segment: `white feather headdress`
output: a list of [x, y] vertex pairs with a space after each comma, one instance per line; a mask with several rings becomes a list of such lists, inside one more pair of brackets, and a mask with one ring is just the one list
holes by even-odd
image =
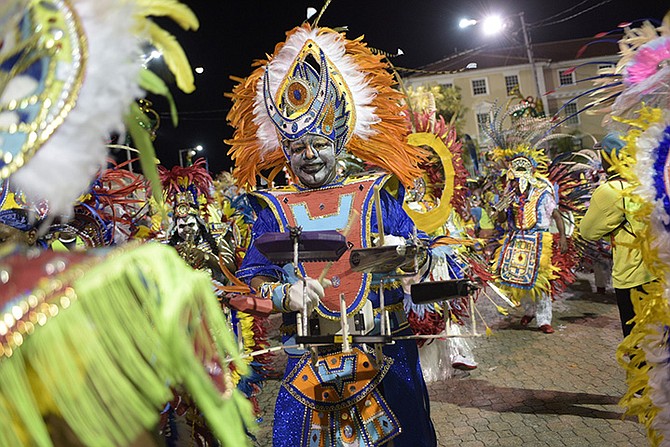
[[378, 166], [397, 175], [404, 184], [411, 186], [413, 179], [422, 175], [416, 164], [426, 156], [423, 150], [407, 143], [407, 127], [402, 94], [393, 88], [395, 81], [383, 56], [375, 54], [359, 39], [349, 40], [342, 34], [327, 28], [312, 28], [308, 23], [287, 32], [287, 41], [276, 46], [274, 54], [236, 87], [231, 95], [234, 103], [228, 118], [236, 129], [233, 139], [226, 142], [233, 145], [229, 153], [236, 163], [234, 174], [240, 185], [256, 185], [256, 176], [266, 169], [276, 172], [284, 167], [286, 162], [281, 140], [298, 138], [305, 133], [316, 133], [332, 138], [338, 151], [346, 150], [360, 159]]

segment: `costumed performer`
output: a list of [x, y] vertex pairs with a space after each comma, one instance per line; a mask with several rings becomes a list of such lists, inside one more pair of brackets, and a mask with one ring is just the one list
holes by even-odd
[[[254, 411], [261, 421], [263, 412], [257, 397], [261, 393], [264, 382], [268, 377], [276, 377], [282, 374], [273, 370], [271, 364], [275, 355], [271, 352], [260, 354], [256, 351], [269, 348], [268, 333], [268, 317], [271, 311], [271, 306], [267, 307], [267, 312], [245, 312], [245, 306], [238, 306], [240, 288], [234, 295], [235, 285], [246, 286], [235, 278], [231, 277], [234, 282], [227, 304], [231, 309], [233, 326], [237, 333], [238, 337], [243, 339], [244, 354], [250, 354], [255, 351], [256, 355], [246, 357], [245, 361], [249, 362], [250, 373], [240, 378], [238, 387], [250, 400], [254, 406]], [[235, 269], [240, 265], [251, 242], [251, 228], [255, 218], [255, 214], [248, 200], [245, 190], [237, 187], [232, 171], [223, 171], [217, 175], [214, 181], [214, 196], [217, 210], [221, 212], [221, 225], [228, 228], [235, 241]]]
[[[227, 283], [223, 270], [224, 266], [234, 272], [234, 239], [228, 234], [219, 234], [213, 230], [218, 226], [219, 214], [213, 203], [213, 181], [205, 166], [204, 159], [200, 159], [193, 164], [185, 167], [175, 166], [168, 170], [162, 166], [158, 168], [166, 204], [169, 208], [170, 224], [166, 232], [166, 241], [192, 269], [204, 272], [210, 277], [212, 284], [212, 291], [218, 295], [222, 295], [220, 287]], [[219, 443], [193, 398], [182, 390], [176, 389], [174, 397], [161, 412], [160, 434], [164, 436], [167, 447], [187, 444], [200, 447], [217, 446]], [[229, 324], [232, 318], [230, 310], [224, 305], [221, 310]]]
[[[440, 92], [436, 86], [429, 89], [420, 86], [416, 91], [408, 90], [409, 105], [413, 111], [413, 119], [407, 121], [414, 131], [409, 137], [410, 144], [421, 146], [430, 154], [429, 159], [419, 164], [424, 171], [422, 177], [417, 179], [406, 195], [404, 207], [419, 229], [440, 241], [442, 245], [431, 250], [431, 263], [425, 276], [425, 281], [438, 281], [463, 278], [468, 264], [463, 257], [464, 251], [462, 244], [469, 245], [460, 215], [466, 214], [466, 192], [465, 185], [468, 174], [463, 164], [461, 143], [457, 139], [455, 126], [446, 123], [443, 116], [436, 113], [435, 98]], [[411, 299], [409, 281], [403, 281], [405, 296], [404, 304], [410, 325], [415, 334], [436, 335], [448, 330], [450, 337], [445, 339], [417, 339], [424, 378], [428, 382], [446, 379], [454, 373], [453, 369], [471, 370], [477, 367], [471, 347], [466, 338], [461, 337], [461, 328], [468, 313], [468, 298], [431, 304], [414, 304]]]
[[[508, 132], [496, 130], [503, 127], [497, 125], [502, 110], [498, 109], [494, 114], [490, 134], [496, 146], [493, 157], [505, 166], [507, 183], [499, 201], [496, 206], [498, 222], [508, 224], [494, 260], [494, 268], [497, 280], [504, 292], [515, 302], [524, 305], [524, 315], [520, 322], [525, 327], [535, 318], [539, 329], [544, 333], [553, 333], [552, 320], [552, 284], [570, 272], [556, 266], [556, 258], [567, 250], [567, 241], [562, 217], [557, 208], [557, 192], [543, 174], [547, 167], [548, 160], [542, 149], [537, 146], [544, 140], [532, 141], [531, 135], [541, 134], [542, 119], [525, 118], [534, 122], [512, 126]], [[552, 218], [558, 229], [558, 238], [556, 245], [549, 229]]]
[[167, 241], [194, 269], [207, 271], [212, 278], [214, 285], [222, 286], [226, 281], [220, 262], [230, 271], [235, 271], [235, 241], [232, 228], [221, 225], [219, 211], [214, 207], [213, 192], [213, 181], [206, 169], [204, 159], [200, 159], [194, 165], [185, 167], [175, 166], [169, 170], [159, 165], [159, 173], [166, 201], [170, 205], [172, 218], [167, 233]]
[[[624, 338], [629, 335], [633, 326], [634, 310], [630, 292], [634, 289], [644, 294], [644, 285], [656, 279], [645, 264], [638, 239], [644, 234], [644, 224], [636, 217], [641, 205], [626, 197], [624, 192], [631, 188], [631, 184], [620, 176], [618, 172], [611, 170], [608, 175], [607, 180], [594, 191], [586, 214], [580, 224], [580, 233], [583, 238], [595, 241], [608, 236], [611, 242], [613, 258], [612, 279]], [[626, 145], [617, 134], [610, 133], [601, 142], [603, 157], [603, 168], [608, 172], [610, 164], [607, 160], [618, 153]]]
[[[277, 45], [274, 55], [233, 90], [234, 104], [228, 118], [236, 129], [230, 153], [237, 164], [234, 173], [240, 186], [253, 185], [262, 169], [279, 171], [287, 163], [295, 184], [253, 192], [258, 216], [252, 230], [252, 243], [237, 274], [268, 300], [272, 300], [275, 311], [283, 314], [284, 343], [293, 344], [296, 316], [305, 298], [318, 314], [322, 333], [335, 333], [340, 327], [340, 293], [345, 295], [347, 317], [379, 306], [378, 284], [371, 274], [352, 271], [346, 254], [329, 268], [324, 286], [317, 279], [327, 263], [311, 262], [298, 265], [306, 280], [297, 282], [293, 266], [272, 265], [253, 244], [263, 233], [287, 231], [288, 226], [300, 226], [305, 230], [347, 230], [347, 241], [352, 248], [370, 247], [379, 236], [373, 200], [375, 186], [382, 187], [379, 192], [386, 244], [399, 245], [414, 233], [414, 225], [402, 208], [403, 188], [400, 183], [410, 184], [421, 172], [416, 166], [424, 151], [406, 143], [407, 133], [400, 103], [403, 96], [392, 88], [394, 81], [382, 57], [372, 53], [360, 39], [350, 41], [336, 31], [304, 25], [289, 32], [285, 43]], [[273, 446], [381, 446], [392, 440], [394, 446], [436, 446], [436, 437], [429, 413], [428, 397], [414, 340], [400, 340], [384, 347], [381, 359], [365, 351], [365, 346], [355, 345], [348, 354], [337, 348], [321, 350], [314, 362], [309, 352], [290, 349], [284, 380], [276, 401]], [[411, 334], [403, 308], [403, 293], [399, 280], [383, 285], [392, 334]], [[336, 158], [347, 151], [396, 175], [375, 174], [339, 177]]]

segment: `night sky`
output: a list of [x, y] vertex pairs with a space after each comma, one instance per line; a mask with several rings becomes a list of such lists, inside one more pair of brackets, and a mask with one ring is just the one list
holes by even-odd
[[[670, 1], [656, 0], [604, 0], [509, 0], [505, 1], [467, 0], [332, 0], [319, 25], [332, 27], [347, 26], [350, 39], [365, 34], [367, 45], [395, 54], [399, 47], [406, 54], [392, 59], [397, 67], [417, 68], [452, 54], [490, 42], [495, 46], [510, 40], [504, 36], [486, 40], [476, 28], [458, 29], [458, 20], [466, 16], [477, 18], [492, 12], [507, 16], [524, 12], [526, 23], [530, 25], [532, 42], [541, 42], [591, 36], [599, 32], [613, 30], [620, 22], [648, 18], [660, 19], [670, 7]], [[178, 150], [201, 144], [205, 149], [201, 154], [207, 157], [210, 171], [214, 174], [231, 166], [223, 140], [232, 136], [232, 130], [224, 120], [231, 103], [223, 94], [232, 90], [233, 85], [228, 76], [246, 77], [251, 71], [251, 62], [272, 52], [276, 43], [284, 40], [284, 33], [304, 21], [307, 7], [321, 8], [322, 1], [284, 0], [185, 0], [201, 21], [198, 32], [184, 33], [170, 23], [160, 22], [178, 37], [185, 49], [193, 67], [203, 66], [205, 72], [196, 75], [196, 92], [184, 95], [172, 84], [172, 89], [179, 111], [180, 125], [173, 129], [167, 114], [167, 102], [153, 98], [155, 109], [164, 116], [155, 143], [158, 157], [167, 168], [178, 163]], [[552, 23], [603, 3], [602, 5], [561, 23]]]

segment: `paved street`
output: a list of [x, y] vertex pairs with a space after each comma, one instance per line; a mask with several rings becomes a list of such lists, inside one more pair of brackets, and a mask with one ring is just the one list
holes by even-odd
[[[493, 336], [474, 338], [476, 360], [480, 367], [470, 373], [429, 385], [433, 421], [438, 432], [439, 446], [482, 447], [510, 446], [539, 447], [587, 446], [608, 447], [632, 446], [639, 447], [648, 445], [643, 426], [631, 418], [624, 419], [618, 401], [625, 391], [624, 374], [615, 362], [615, 350], [621, 336], [617, 310], [613, 295], [601, 296], [591, 293], [589, 283], [582, 278], [554, 304], [554, 334], [543, 334], [533, 327], [524, 328], [518, 325], [521, 310], [514, 310], [506, 317], [498, 315], [487, 299], [480, 300], [478, 307], [493, 330]], [[272, 405], [280, 382], [276, 380], [268, 383], [261, 398], [261, 404], [265, 411], [258, 435], [257, 446], [271, 446]]]

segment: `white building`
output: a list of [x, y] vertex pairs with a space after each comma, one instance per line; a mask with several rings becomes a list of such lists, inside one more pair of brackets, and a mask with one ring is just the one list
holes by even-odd
[[[513, 103], [521, 101], [513, 95], [517, 88], [524, 97], [537, 97], [536, 85], [525, 47], [517, 45], [501, 48], [491, 48], [469, 53], [452, 56], [420, 68], [428, 73], [412, 74], [402, 78], [407, 86], [431, 85], [436, 84], [459, 87], [462, 97], [462, 104], [466, 108], [464, 133], [468, 134], [482, 146], [486, 146], [488, 142], [482, 128], [490, 122], [489, 113], [494, 102], [504, 106], [511, 98]], [[606, 67], [611, 67], [618, 59], [618, 47], [615, 43], [595, 42], [593, 38], [587, 38], [536, 44], [532, 46], [542, 103], [548, 108], [547, 116], [556, 116], [559, 121], [585, 107], [592, 98], [587, 94], [572, 103], [565, 105], [572, 99], [594, 88], [589, 78], [596, 76]], [[585, 113], [580, 113], [564, 122], [556, 131], [573, 135], [575, 146], [592, 147], [594, 139], [600, 139], [606, 133], [601, 126], [602, 116]]]

